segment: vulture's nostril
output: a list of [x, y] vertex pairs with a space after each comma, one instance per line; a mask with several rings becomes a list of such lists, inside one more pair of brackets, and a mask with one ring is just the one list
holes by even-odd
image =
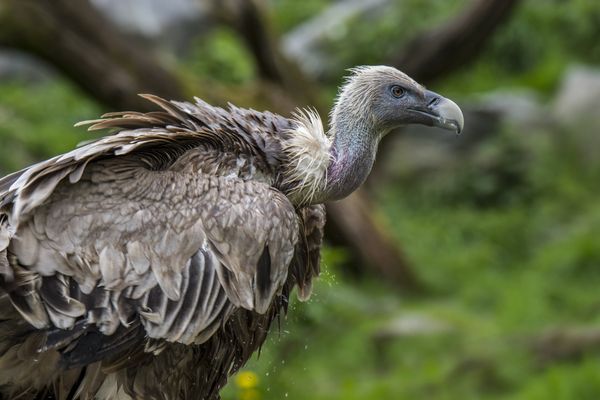
[[428, 107], [432, 107], [436, 105], [440, 102], [440, 97], [435, 97], [429, 101], [428, 106]]

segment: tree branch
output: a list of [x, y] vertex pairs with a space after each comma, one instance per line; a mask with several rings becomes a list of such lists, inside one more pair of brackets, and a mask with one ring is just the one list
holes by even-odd
[[0, 45], [18, 48], [32, 53], [40, 57], [60, 70], [86, 92], [103, 103], [121, 109], [147, 110], [149, 105], [134, 94], [151, 92], [167, 98], [179, 98], [184, 92], [184, 88], [180, 81], [141, 46], [137, 45], [132, 39], [117, 31], [108, 20], [85, 0], [76, 1], [62, 0], [45, 1], [29, 0], [4, 0], [0, 6]]
[[370, 267], [380, 276], [392, 284], [408, 292], [423, 293], [426, 289], [406, 260], [399, 244], [395, 243], [389, 235], [389, 227], [386, 223], [376, 221], [374, 217], [373, 206], [366, 195], [365, 190], [359, 189], [346, 199], [338, 202], [331, 202], [326, 205], [328, 221], [326, 228], [326, 239], [334, 245], [346, 246], [351, 245], [350, 249], [355, 259], [354, 264], [360, 264], [360, 270], [364, 270], [366, 266]]
[[429, 31], [421, 33], [408, 43], [397, 56], [393, 57], [389, 62], [420, 82], [428, 83], [446, 76], [452, 72], [466, 65], [477, 57], [492, 36], [503, 23], [508, 20], [513, 10], [520, 0], [476, 0], [460, 14], [446, 23]]
[[297, 64], [286, 58], [279, 49], [279, 37], [273, 30], [266, 12], [264, 2], [257, 0], [212, 0], [213, 13], [220, 22], [233, 29], [249, 51], [253, 58], [258, 74], [261, 79], [277, 86], [286, 93], [289, 97], [294, 99], [296, 106], [304, 106], [308, 105], [319, 108], [320, 101], [316, 84], [300, 70]]

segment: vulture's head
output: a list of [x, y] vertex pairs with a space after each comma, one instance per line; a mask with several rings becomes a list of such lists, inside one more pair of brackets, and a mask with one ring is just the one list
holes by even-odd
[[392, 67], [384, 66], [362, 66], [351, 70], [352, 74], [347, 79], [341, 89], [331, 116], [332, 125], [334, 129], [343, 125], [346, 129], [349, 123], [363, 125], [373, 134], [382, 136], [394, 128], [410, 124], [420, 124], [439, 127], [459, 133], [463, 130], [464, 119], [461, 110], [454, 102], [426, 89], [402, 72]]
[[331, 153], [333, 161], [329, 165], [327, 171], [327, 183], [325, 189], [314, 198], [320, 201], [333, 200], [343, 198], [358, 188], [366, 179], [372, 168], [380, 139], [394, 128], [412, 124], [420, 124], [439, 127], [459, 133], [463, 130], [464, 120], [461, 110], [454, 102], [426, 89], [402, 72], [387, 66], [364, 66], [351, 69], [352, 73], [341, 88], [331, 113], [330, 135], [334, 138]]

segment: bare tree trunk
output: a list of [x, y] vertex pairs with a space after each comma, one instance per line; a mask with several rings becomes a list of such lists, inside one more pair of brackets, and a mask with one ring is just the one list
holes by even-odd
[[587, 355], [600, 352], [600, 329], [596, 327], [563, 327], [550, 330], [529, 339], [529, 346], [540, 366], [545, 367], [557, 362], [578, 360]]
[[374, 214], [372, 206], [366, 197], [364, 191], [359, 190], [340, 202], [332, 202], [327, 204], [327, 210], [329, 222], [326, 227], [326, 238], [334, 244], [345, 245], [349, 242], [354, 243], [360, 243], [360, 245], [352, 249], [360, 262], [370, 266], [382, 277], [404, 290], [415, 293], [425, 291], [424, 286], [407, 263], [399, 245], [393, 241], [389, 233], [389, 226], [382, 221], [378, 221], [374, 218]]
[[42, 58], [62, 72], [86, 92], [104, 104], [121, 109], [148, 110], [149, 104], [135, 94], [150, 92], [169, 98], [176, 98], [184, 95], [184, 87], [180, 81], [141, 46], [136, 46], [135, 42], [121, 33], [100, 13], [87, 1], [54, 0], [3, 0], [0, 4], [0, 45], [18, 48], [32, 53]]
[[280, 50], [278, 36], [273, 30], [269, 20], [266, 16], [266, 11], [264, 1], [256, 0], [212, 0], [212, 9], [216, 19], [230, 27], [236, 32], [253, 57], [259, 77], [263, 80], [276, 85], [290, 97], [295, 100], [296, 106], [318, 106], [320, 101], [316, 84], [300, 70], [297, 64], [285, 57]]
[[446, 76], [452, 72], [474, 60], [481, 52], [492, 36], [502, 24], [508, 20], [513, 10], [520, 0], [475, 0], [462, 12], [454, 18], [439, 26], [425, 32], [420, 33], [413, 39], [394, 57], [389, 62], [420, 82], [428, 83]]

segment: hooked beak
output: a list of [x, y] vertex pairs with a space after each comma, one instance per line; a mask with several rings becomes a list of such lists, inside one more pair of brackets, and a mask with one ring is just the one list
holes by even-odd
[[458, 134], [462, 132], [464, 125], [464, 118], [461, 110], [455, 102], [431, 91], [426, 91], [424, 106], [409, 109], [419, 115], [420, 122], [430, 126], [436, 126], [444, 129], [451, 130]]

